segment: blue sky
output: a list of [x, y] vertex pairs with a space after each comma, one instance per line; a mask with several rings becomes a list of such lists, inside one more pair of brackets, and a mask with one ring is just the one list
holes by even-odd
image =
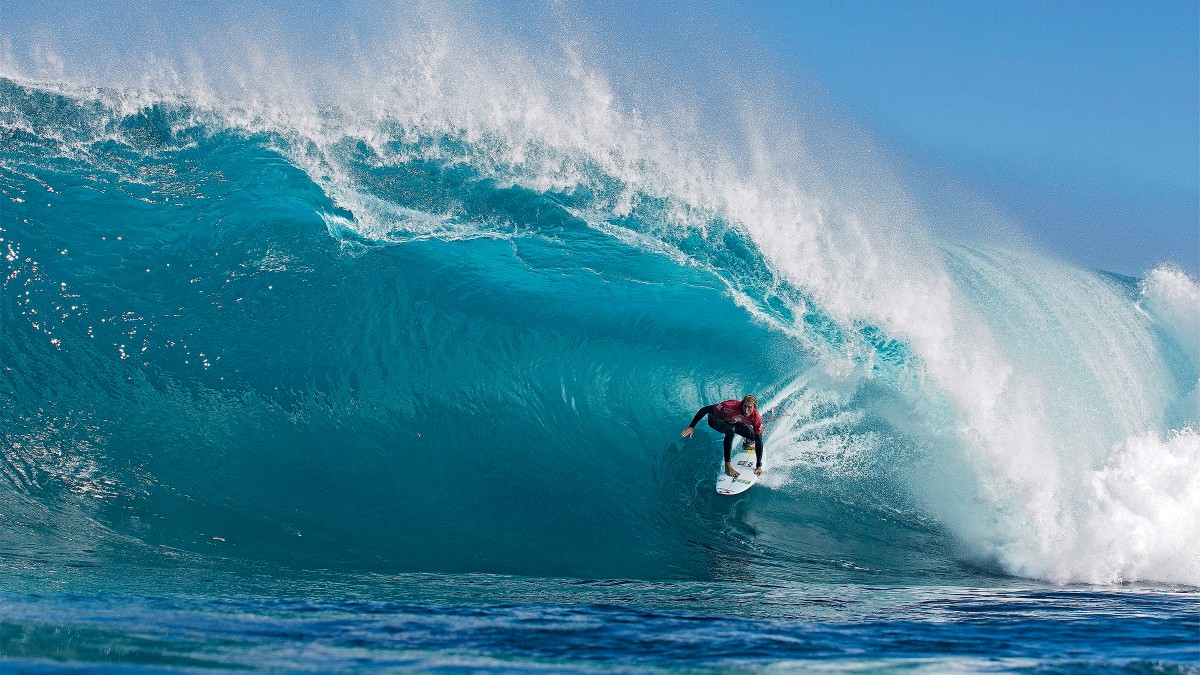
[[[626, 48], [643, 68], [680, 69], [680, 77], [703, 85], [705, 56], [767, 66], [798, 101], [815, 86], [846, 115], [865, 127], [921, 184], [950, 186], [945, 195], [963, 191], [994, 205], [1047, 248], [1077, 263], [1137, 276], [1159, 261], [1177, 262], [1195, 276], [1200, 270], [1199, 12], [1195, 0], [1157, 0], [1153, 2], [911, 1], [848, 2], [801, 0], [790, 2], [685, 0], [647, 5], [629, 0], [600, 0], [580, 5], [520, 0], [478, 6], [501, 23], [521, 13], [510, 25], [535, 41], [548, 38], [555, 15], [569, 15], [571, 26], [595, 26], [595, 36], [616, 54]], [[99, 5], [69, 0], [0, 4], [0, 33], [17, 44], [60, 31], [118, 51], [122, 46], [178, 42], [190, 24], [249, 17], [279, 33], [300, 35], [316, 51], [336, 47], [333, 27], [370, 29], [381, 4], [351, 0], [300, 0], [272, 3], [149, 1]], [[647, 66], [647, 54], [663, 58]]]
[[1083, 264], [1137, 276], [1160, 260], [1174, 261], [1195, 275], [1200, 266], [1200, 128], [1197, 2], [1185, 0], [1146, 2], [1008, 2], [752, 2], [739, 4], [738, 19], [795, 72], [817, 79], [856, 118], [927, 172], [962, 184], [1017, 220], [1048, 248]]
[[[865, 128], [911, 178], [914, 191], [944, 202], [958, 198], [973, 205], [984, 201], [1051, 252], [1083, 265], [1138, 277], [1159, 262], [1174, 262], [1195, 276], [1200, 272], [1200, 8], [1196, 0], [1155, 0], [1151, 2], [924, 0], [745, 0], [738, 2], [685, 0], [648, 6], [623, 0], [593, 0], [584, 20], [602, 25], [602, 39], [626, 41], [641, 53], [659, 53], [664, 62], [642, 67], [680, 70], [680, 76], [703, 81], [705, 68], [730, 57], [748, 70], [765, 69], [800, 106], [816, 92], [822, 103]], [[666, 43], [678, 39], [684, 43], [674, 53]]]

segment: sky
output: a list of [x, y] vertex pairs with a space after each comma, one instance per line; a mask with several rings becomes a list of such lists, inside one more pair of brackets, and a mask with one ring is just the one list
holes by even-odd
[[1137, 276], [1159, 262], [1172, 261], [1195, 275], [1200, 268], [1200, 55], [1200, 3], [1190, 0], [1143, 2], [974, 2], [751, 2], [739, 3], [736, 18], [758, 31], [760, 41], [794, 72], [817, 79], [846, 110], [929, 176], [957, 182], [1009, 215], [1052, 251], [1084, 265]]
[[[1138, 277], [1159, 262], [1174, 262], [1195, 276], [1200, 272], [1200, 12], [1196, 0], [1157, 0], [1153, 2], [921, 0], [861, 1], [677, 0], [673, 2], [514, 0], [480, 4], [476, 10], [501, 26], [510, 21], [514, 33], [567, 18], [572, 27], [595, 26], [594, 39], [612, 54], [636, 53], [642, 68], [658, 68], [702, 88], [715, 57], [766, 71], [799, 102], [816, 88], [846, 117], [866, 130], [914, 179], [915, 190], [966, 195], [991, 205], [1048, 250], [1079, 264]], [[177, 41], [185, 26], [223, 16], [271, 25], [274, 31], [299, 35], [317, 51], [338, 47], [333, 27], [375, 29], [374, 18], [396, 3], [332, 0], [250, 3], [228, 1], [147, 0], [100, 5], [72, 0], [29, 2], [0, 1], [0, 34], [20, 49], [47, 35], [89, 36], [81, 42], [113, 48]], [[641, 77], [634, 67], [625, 75]]]

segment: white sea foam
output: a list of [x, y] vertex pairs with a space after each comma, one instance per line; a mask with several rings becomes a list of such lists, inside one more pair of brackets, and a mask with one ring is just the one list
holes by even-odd
[[1113, 447], [1103, 466], [1080, 473], [1077, 489], [1059, 490], [1052, 505], [1057, 512], [1045, 525], [1049, 536], [1035, 537], [1039, 532], [1013, 542], [1003, 542], [1002, 560], [1017, 574], [1056, 581], [1107, 584], [1138, 581], [1153, 581], [1196, 585], [1200, 575], [1200, 527], [1196, 527], [1200, 506], [1200, 435], [1190, 427], [1162, 436], [1155, 432], [1131, 437]]
[[1163, 265], [1152, 269], [1140, 283], [1140, 304], [1163, 328], [1182, 350], [1185, 356], [1193, 366], [1200, 366], [1200, 288], [1195, 280], [1178, 268], [1170, 265]]
[[1200, 425], [1200, 287], [1194, 279], [1176, 267], [1164, 265], [1151, 270], [1142, 281], [1140, 287], [1140, 306], [1154, 318], [1156, 322], [1179, 348], [1192, 369], [1195, 381], [1189, 393], [1182, 397], [1172, 409], [1173, 416], [1192, 426]]

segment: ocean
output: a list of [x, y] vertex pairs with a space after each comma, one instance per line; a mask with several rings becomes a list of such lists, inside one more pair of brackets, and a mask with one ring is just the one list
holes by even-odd
[[[129, 82], [5, 70], [0, 76], [0, 244], [5, 253], [0, 354], [0, 663], [6, 672], [273, 670], [634, 671], [781, 670], [1196, 673], [1200, 667], [1200, 293], [1193, 277], [1165, 263], [1136, 278], [1078, 266], [1013, 242], [942, 235], [888, 172], [833, 169], [799, 137], [752, 125], [729, 137], [708, 136], [702, 123], [633, 108], [580, 62], [489, 62], [463, 44], [414, 40], [389, 61], [324, 78], [295, 70], [213, 81], [171, 71]], [[679, 435], [700, 406], [755, 393], [766, 421], [766, 471], [759, 485], [734, 498], [715, 494], [721, 438], [701, 425], [692, 439]]]

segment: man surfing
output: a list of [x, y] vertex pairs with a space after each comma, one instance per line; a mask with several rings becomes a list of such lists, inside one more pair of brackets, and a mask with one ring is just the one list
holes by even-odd
[[709, 426], [724, 435], [724, 451], [725, 473], [736, 479], [739, 475], [731, 463], [731, 452], [733, 440], [735, 434], [747, 439], [744, 445], [747, 449], [755, 449], [756, 459], [755, 475], [761, 475], [764, 451], [762, 438], [763, 422], [757, 410], [757, 398], [752, 395], [747, 395], [740, 401], [733, 399], [701, 408], [694, 417], [690, 425], [681, 432], [683, 438], [692, 436], [696, 424], [707, 415]]

